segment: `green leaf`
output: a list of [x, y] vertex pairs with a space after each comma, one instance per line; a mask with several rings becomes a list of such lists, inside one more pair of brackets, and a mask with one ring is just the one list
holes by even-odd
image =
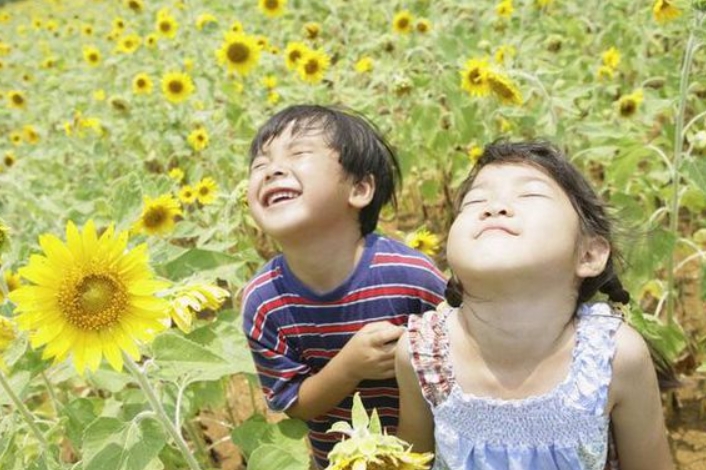
[[77, 449], [82, 446], [83, 434], [87, 426], [97, 418], [97, 415], [92, 401], [86, 398], [77, 398], [69, 403], [61, 409], [61, 414], [67, 418], [65, 426], [67, 436]]
[[303, 462], [293, 455], [279, 446], [271, 444], [267, 444], [257, 448], [251, 455], [248, 464], [248, 470], [309, 470], [309, 462]]
[[173, 259], [163, 264], [155, 266], [155, 271], [160, 275], [175, 281], [192, 275], [198, 273], [204, 275], [206, 271], [212, 270], [221, 267], [241, 264], [243, 262], [240, 258], [220, 252], [207, 250], [198, 248], [193, 248], [183, 252]]
[[86, 429], [83, 440], [83, 470], [144, 470], [159, 453], [166, 441], [160, 424], [152, 420], [144, 419], [139, 421], [123, 422], [114, 418], [101, 417], [97, 419]]
[[[10, 389], [22, 400], [27, 392], [31, 377], [29, 371], [20, 371], [11, 375], [8, 379]], [[6, 393], [4, 388], [0, 388], [0, 405], [10, 405], [14, 407], [14, 405], [12, 401]]]
[[265, 435], [270, 424], [266, 420], [264, 416], [259, 414], [255, 414], [249, 418], [231, 432], [231, 440], [239, 447], [246, 459], [250, 459], [250, 454], [259, 446], [262, 444]]
[[700, 158], [702, 159], [693, 159], [684, 163], [681, 169], [689, 181], [691, 181], [702, 193], [706, 193], [706, 159]]
[[299, 461], [308, 462], [309, 458], [309, 454], [308, 445], [306, 439], [308, 432], [308, 427], [303, 421], [296, 419], [286, 419], [268, 427], [263, 437], [266, 443], [274, 444], [286, 451]]

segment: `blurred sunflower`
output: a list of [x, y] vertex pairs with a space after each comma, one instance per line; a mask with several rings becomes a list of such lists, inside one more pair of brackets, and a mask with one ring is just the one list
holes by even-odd
[[619, 114], [623, 117], [631, 117], [636, 113], [637, 109], [644, 99], [643, 91], [638, 89], [632, 93], [627, 95], [623, 95], [618, 102], [618, 106]]
[[619, 51], [614, 47], [612, 47], [602, 53], [602, 61], [604, 65], [613, 69], [617, 68], [619, 64], [621, 59], [621, 55]]
[[471, 165], [475, 165], [482, 155], [483, 153], [483, 148], [476, 144], [472, 144], [468, 149], [467, 153], [468, 159]]
[[209, 136], [205, 128], [199, 127], [191, 132], [187, 138], [188, 142], [195, 151], [200, 151], [204, 149], [208, 146], [209, 142]]
[[48, 57], [43, 60], [40, 66], [43, 69], [49, 69], [53, 68], [57, 65], [57, 61], [56, 58], [50, 57]]
[[155, 296], [156, 292], [167, 287], [166, 283], [155, 280], [149, 268], [146, 243], [126, 252], [128, 236], [126, 231], [115, 234], [112, 224], [98, 237], [93, 220], [88, 220], [81, 233], [71, 221], [66, 226], [66, 244], [50, 233], [40, 236], [39, 242], [44, 254], [32, 256], [28, 265], [19, 271], [20, 276], [34, 284], [22, 286], [8, 295], [16, 306], [18, 328], [29, 332], [31, 344], [34, 349], [44, 346], [43, 359], [55, 357], [55, 362], [64, 361], [71, 353], [75, 367], [80, 374], [87, 368], [94, 371], [98, 368], [104, 355], [114, 369], [121, 370], [123, 363], [122, 350], [136, 360], [141, 356], [135, 342], [149, 342], [165, 325], [168, 314], [168, 303]]
[[10, 231], [9, 227], [5, 225], [0, 218], [0, 255], [8, 250], [10, 246]]
[[308, 39], [312, 40], [316, 39], [319, 35], [321, 30], [321, 25], [316, 22], [308, 22], [303, 25], [303, 30], [307, 38]]
[[277, 17], [283, 14], [287, 1], [285, 0], [258, 0], [258, 5], [260, 10], [267, 16], [271, 18]]
[[512, 0], [502, 0], [496, 7], [496, 13], [501, 17], [505, 18], [509, 18], [512, 14], [514, 12], [514, 8]]
[[195, 89], [194, 85], [190, 76], [180, 72], [168, 72], [163, 76], [161, 84], [162, 86], [162, 90], [167, 100], [173, 103], [179, 103], [184, 101], [189, 98]]
[[554, 0], [535, 0], [534, 3], [535, 7], [539, 9], [544, 9], [554, 2]]
[[124, 31], [126, 27], [126, 23], [124, 19], [121, 17], [117, 17], [112, 20], [112, 27], [113, 31], [120, 33]]
[[300, 60], [298, 65], [297, 70], [301, 79], [309, 83], [314, 84], [318, 83], [323, 79], [324, 75], [330, 64], [330, 58], [323, 50], [318, 49], [316, 50], [310, 50], [305, 53]]
[[366, 56], [361, 58], [355, 63], [354, 68], [356, 72], [360, 73], [364, 73], [371, 72], [374, 66], [372, 58]]
[[177, 217], [183, 215], [179, 203], [169, 194], [165, 194], [153, 199], [145, 195], [143, 209], [140, 217], [133, 227], [133, 232], [142, 232], [148, 235], [164, 235], [174, 230]]
[[304, 43], [300, 42], [291, 42], [288, 43], [284, 53], [285, 57], [285, 61], [286, 65], [289, 70], [295, 70], [297, 67], [301, 59], [309, 50], [309, 49]]
[[274, 105], [278, 103], [279, 102], [281, 97], [279, 93], [276, 91], [272, 90], [268, 92], [267, 96], [267, 100], [268, 104]]
[[131, 10], [135, 13], [141, 13], [144, 9], [144, 4], [143, 0], [125, 0], [125, 5]]
[[122, 36], [118, 39], [118, 43], [115, 50], [120, 53], [131, 54], [137, 50], [141, 44], [141, 38], [135, 33]]
[[150, 48], [154, 48], [158, 42], [158, 38], [157, 34], [153, 33], [151, 33], [146, 36], [145, 37], [145, 46]]
[[406, 236], [405, 241], [407, 245], [429, 256], [433, 256], [438, 253], [440, 240], [438, 236], [425, 229], [422, 228]]
[[17, 90], [9, 90], [7, 94], [8, 103], [11, 108], [18, 109], [25, 109], [27, 105], [27, 100], [24, 92]]
[[478, 97], [486, 96], [491, 92], [488, 77], [491, 72], [488, 63], [486, 59], [471, 59], [466, 62], [465, 68], [461, 72], [461, 87], [468, 92], [471, 96]]
[[171, 39], [175, 38], [178, 30], [179, 26], [178, 22], [169, 14], [158, 16], [155, 24], [155, 28], [159, 36], [166, 38]]
[[81, 34], [85, 36], [92, 36], [94, 32], [93, 26], [90, 24], [85, 24], [81, 26]]
[[509, 59], [515, 57], [516, 53], [516, 49], [511, 45], [505, 45], [500, 46], [496, 51], [494, 55], [494, 59], [497, 64], [503, 64]]
[[21, 132], [17, 131], [11, 131], [8, 136], [10, 141], [13, 145], [18, 146], [22, 144], [23, 138]]
[[216, 199], [216, 194], [218, 190], [218, 186], [214, 179], [210, 177], [205, 177], [195, 185], [196, 198], [200, 204], [207, 205], [212, 204]]
[[681, 10], [675, 6], [673, 0], [656, 0], [653, 6], [653, 16], [656, 21], [660, 23], [664, 23], [673, 20], [681, 15]]
[[253, 37], [239, 33], [234, 33], [230, 32], [225, 34], [225, 39], [220, 49], [216, 51], [217, 58], [221, 64], [225, 64], [229, 71], [236, 71], [241, 75], [247, 75], [257, 63], [259, 59], [260, 49]]
[[244, 29], [242, 24], [239, 20], [235, 20], [231, 25], [229, 29], [230, 32], [237, 33], [243, 33]]
[[270, 90], [275, 88], [277, 85], [277, 77], [273, 75], [268, 75], [262, 78], [262, 84], [265, 88]]
[[[21, 279], [19, 274], [8, 270], [3, 272], [3, 279], [8, 293], [17, 290], [21, 285]], [[0, 303], [4, 302], [4, 297], [0, 289]]]
[[139, 73], [133, 78], [132, 83], [132, 90], [134, 94], [151, 94], [153, 89], [153, 83], [150, 77], [145, 73]]
[[23, 126], [22, 131], [25, 142], [32, 145], [36, 144], [40, 141], [40, 137], [36, 130], [33, 126], [28, 124]]
[[598, 69], [597, 74], [597, 79], [601, 81], [604, 80], [611, 80], [614, 76], [614, 69], [610, 67], [605, 65], [601, 65]]
[[392, 24], [392, 28], [394, 32], [402, 34], [407, 34], [412, 32], [413, 26], [413, 18], [410, 12], [406, 10], [404, 10], [396, 13], [393, 18]]
[[176, 167], [174, 168], [173, 168], [169, 171], [168, 176], [172, 179], [177, 182], [182, 182], [185, 176], [184, 172], [181, 168], [177, 167]]
[[431, 23], [428, 19], [424, 18], [420, 18], [416, 23], [416, 31], [419, 33], [424, 34], [428, 33], [431, 29]]
[[184, 204], [193, 204], [196, 200], [196, 193], [193, 187], [189, 185], [185, 185], [180, 188], [178, 195], [178, 199]]
[[206, 310], [211, 310], [215, 311], [219, 309], [225, 300], [230, 294], [228, 291], [217, 286], [203, 283], [197, 283], [184, 286], [177, 289], [169, 296], [170, 310], [170, 315], [173, 321], [182, 332], [189, 333], [192, 328], [193, 321], [197, 313]]
[[95, 67], [99, 65], [101, 61], [101, 55], [100, 51], [97, 47], [93, 46], [83, 46], [83, 57], [86, 63], [91, 66]]
[[516, 85], [505, 75], [495, 72], [490, 72], [487, 77], [488, 84], [491, 91], [503, 104], [521, 105], [523, 101], [522, 95]]
[[[14, 322], [0, 314], [0, 355], [7, 350], [14, 341], [17, 336], [16, 326]], [[3, 358], [0, 356], [0, 371], [7, 372], [7, 366]], [[1, 291], [0, 294], [0, 304], [3, 300], [3, 296]]]
[[195, 24], [196, 28], [200, 31], [205, 27], [210, 24], [217, 24], [217, 18], [213, 15], [208, 13], [204, 13], [199, 15], [196, 19]]
[[[3, 161], [3, 165], [8, 168], [13, 167], [16, 162], [16, 157], [13, 151], [8, 151], [4, 153]], [[0, 235], [0, 245], [1, 247], [2, 243], [4, 236], [5, 235]]]

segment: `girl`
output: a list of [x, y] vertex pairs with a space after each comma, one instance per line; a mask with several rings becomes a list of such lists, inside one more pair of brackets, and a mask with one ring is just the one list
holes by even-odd
[[[588, 183], [555, 147], [540, 142], [518, 143], [501, 142], [489, 145], [460, 189], [458, 212], [447, 239], [447, 259], [453, 275], [447, 290], [448, 305], [409, 320], [408, 332], [400, 339], [396, 360], [401, 409], [398, 436], [413, 444], [415, 452], [436, 451], [435, 469], [472, 470], [600, 470], [618, 467], [622, 470], [673, 470], [667, 442], [656, 375], [644, 340], [604, 303], [585, 303], [600, 289], [612, 300], [626, 303], [629, 299], [614, 271], [610, 223], [604, 207]], [[619, 462], [608, 456], [609, 442], [614, 436]]]

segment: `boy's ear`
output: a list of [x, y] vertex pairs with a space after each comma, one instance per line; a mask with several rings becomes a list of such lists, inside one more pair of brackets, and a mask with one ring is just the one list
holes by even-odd
[[349, 197], [349, 203], [355, 208], [362, 209], [368, 205], [373, 199], [375, 191], [375, 180], [373, 175], [367, 175], [352, 186]]
[[585, 238], [580, 244], [580, 248], [579, 257], [576, 270], [576, 275], [580, 278], [586, 278], [598, 276], [604, 270], [611, 253], [610, 243], [604, 237], [598, 236], [591, 236]]

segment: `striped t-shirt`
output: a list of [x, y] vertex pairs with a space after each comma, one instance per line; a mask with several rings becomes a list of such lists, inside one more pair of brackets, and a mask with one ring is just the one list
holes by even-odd
[[[276, 411], [285, 411], [296, 401], [300, 385], [307, 377], [320, 371], [354, 334], [366, 324], [377, 321], [388, 321], [396, 325], [406, 325], [408, 314], [419, 314], [434, 308], [442, 300], [446, 283], [444, 277], [427, 257], [399, 242], [374, 234], [368, 234], [365, 240], [365, 250], [355, 270], [345, 282], [332, 291], [320, 295], [311, 291], [291, 273], [282, 254], [273, 258], [250, 280], [243, 293], [243, 325], [255, 363], [264, 395], [270, 408]], [[357, 388], [367, 410], [377, 408], [382, 424], [391, 434], [395, 433], [398, 420], [398, 391], [396, 379], [362, 381]], [[317, 465], [327, 466], [327, 454], [342, 435], [326, 432], [335, 421], [350, 420], [351, 395], [327, 413], [309, 421], [309, 436]]]

